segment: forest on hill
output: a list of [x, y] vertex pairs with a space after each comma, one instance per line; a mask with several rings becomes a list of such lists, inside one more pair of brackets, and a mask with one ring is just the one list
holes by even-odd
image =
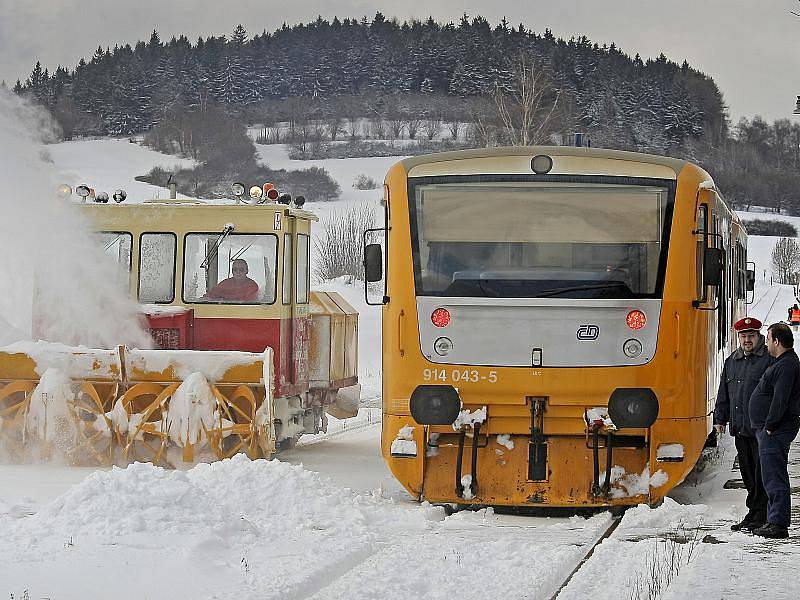
[[[291, 138], [278, 140], [300, 145], [299, 158], [332, 154], [332, 142], [343, 141], [369, 154], [367, 139], [395, 140], [401, 136], [419, 141], [417, 151], [526, 143], [568, 143], [575, 131], [586, 134], [594, 146], [676, 156], [696, 160], [712, 173], [726, 197], [738, 207], [757, 205], [794, 213], [800, 212], [800, 126], [787, 120], [768, 123], [758, 117], [730, 124], [722, 94], [713, 79], [688, 65], [670, 61], [664, 54], [645, 61], [614, 46], [601, 46], [584, 37], [566, 40], [501, 21], [493, 27], [484, 17], [463, 15], [457, 22], [413, 21], [401, 23], [377, 13], [373, 19], [317, 20], [251, 36], [240, 24], [229, 36], [200, 37], [194, 44], [183, 35], [163, 42], [155, 30], [149, 40], [98, 50], [73, 68], [58, 67], [52, 74], [37, 63], [27, 81], [15, 83], [13, 90], [47, 107], [58, 123], [64, 136], [151, 134], [151, 142], [191, 156], [186, 128], [200, 128], [206, 114], [220, 116], [241, 132], [246, 125], [262, 124], [266, 143], [269, 124], [289, 121]], [[521, 77], [529, 76], [538, 93], [528, 118], [519, 103]], [[354, 124], [366, 118], [372, 125], [359, 131]], [[403, 154], [415, 151], [404, 145]]]

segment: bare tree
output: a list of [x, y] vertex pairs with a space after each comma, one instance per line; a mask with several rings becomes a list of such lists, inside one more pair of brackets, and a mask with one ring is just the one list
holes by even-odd
[[509, 81], [505, 83], [497, 83], [491, 95], [498, 118], [501, 123], [508, 141], [512, 145], [526, 146], [539, 144], [547, 139], [552, 118], [560, 97], [560, 91], [556, 89], [548, 70], [529, 54], [521, 53]]
[[778, 240], [775, 245], [772, 252], [772, 266], [773, 272], [779, 283], [786, 284], [796, 284], [797, 273], [800, 268], [800, 246], [794, 238], [789, 238], [783, 237]]
[[452, 140], [457, 141], [459, 136], [459, 133], [463, 125], [459, 117], [453, 116], [448, 122], [447, 127], [450, 133]]
[[487, 97], [478, 96], [469, 100], [466, 107], [470, 124], [467, 130], [467, 135], [475, 145], [486, 147], [492, 146], [496, 144], [496, 128], [494, 124], [494, 108]]
[[437, 113], [433, 113], [424, 120], [421, 125], [422, 130], [428, 140], [432, 140], [439, 135], [442, 124], [442, 118]]

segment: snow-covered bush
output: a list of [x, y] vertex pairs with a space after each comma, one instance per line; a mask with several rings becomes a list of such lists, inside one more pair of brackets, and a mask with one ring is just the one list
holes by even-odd
[[333, 211], [321, 223], [322, 232], [315, 240], [317, 255], [315, 274], [318, 280], [323, 281], [345, 276], [354, 280], [363, 278], [363, 235], [365, 230], [374, 227], [375, 219], [373, 207], [367, 204], [355, 204], [342, 211]]
[[372, 190], [377, 188], [378, 186], [377, 182], [372, 178], [364, 174], [359, 174], [355, 179], [353, 184], [353, 188], [360, 190]]

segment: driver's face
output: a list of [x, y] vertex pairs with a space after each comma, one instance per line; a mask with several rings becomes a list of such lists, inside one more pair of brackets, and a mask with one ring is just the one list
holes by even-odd
[[246, 277], [248, 270], [246, 266], [237, 264], [232, 267], [232, 274], [235, 279], [242, 279]]
[[739, 343], [745, 353], [750, 353], [753, 349], [755, 344], [758, 337], [758, 332], [754, 331], [746, 331], [738, 333], [738, 337]]

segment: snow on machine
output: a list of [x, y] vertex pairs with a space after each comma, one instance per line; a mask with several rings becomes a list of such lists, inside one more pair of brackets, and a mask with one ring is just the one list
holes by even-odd
[[337, 293], [310, 290], [310, 234], [315, 215], [303, 209], [304, 199], [278, 193], [272, 184], [252, 187], [246, 197], [243, 184], [233, 184], [235, 202], [216, 204], [172, 198], [135, 204], [123, 202], [126, 194], [118, 189], [113, 202], [82, 185], [75, 190], [85, 201], [74, 208], [86, 212], [105, 252], [118, 263], [126, 286], [141, 305], [141, 322], [152, 338], [153, 349], [88, 349], [43, 342], [21, 342], [0, 350], [0, 444], [9, 455], [22, 459], [34, 451], [49, 458], [55, 451], [73, 463], [149, 462], [171, 466], [179, 462], [222, 459], [242, 451], [252, 458], [267, 457], [294, 444], [301, 434], [325, 431], [328, 413], [340, 418], [356, 415], [360, 393], [357, 377], [357, 312]]

